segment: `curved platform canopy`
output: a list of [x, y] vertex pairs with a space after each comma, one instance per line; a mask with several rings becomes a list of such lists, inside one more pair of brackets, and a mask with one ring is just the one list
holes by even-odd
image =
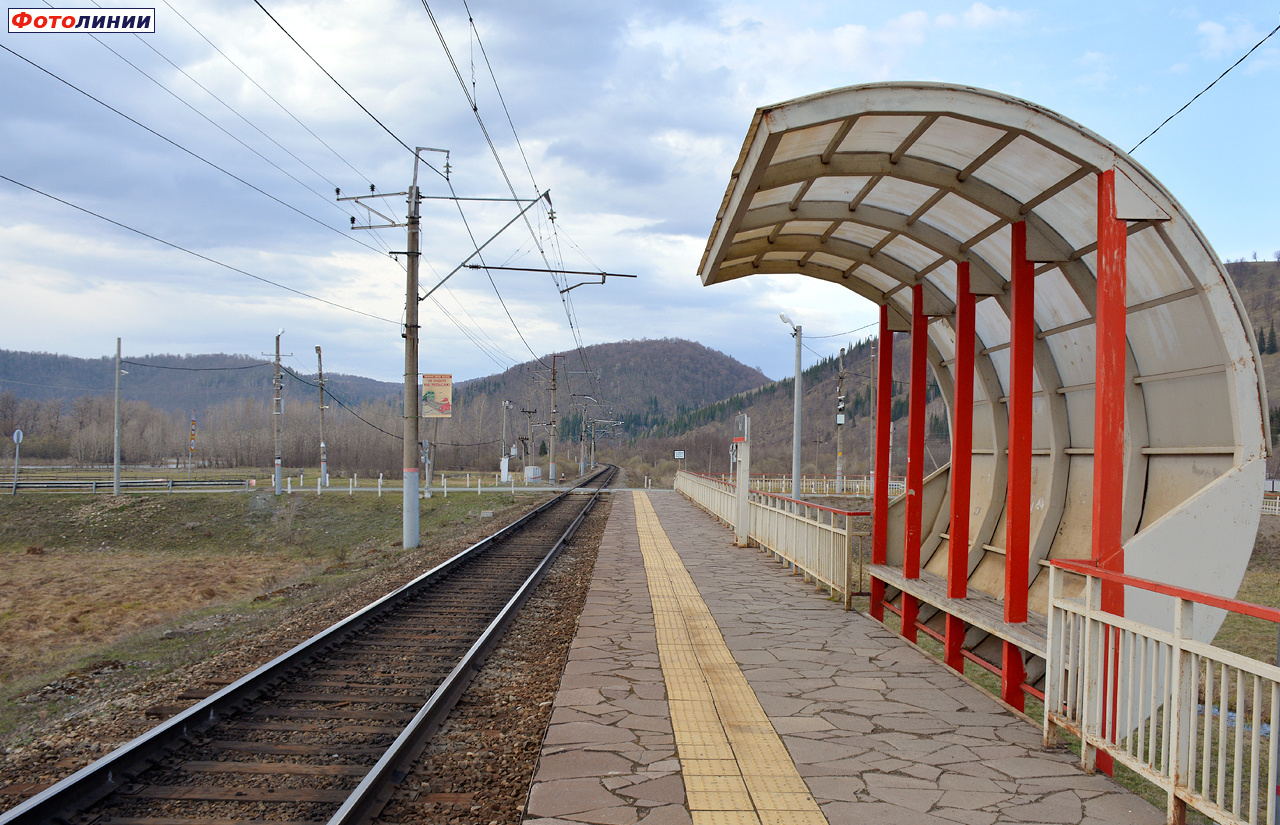
[[[1090, 559], [1098, 174], [1115, 170], [1117, 217], [1127, 221], [1127, 357], [1123, 516], [1126, 573], [1234, 596], [1252, 549], [1257, 527], [1268, 441], [1262, 374], [1250, 324], [1230, 279], [1203, 235], [1161, 184], [1116, 146], [1056, 113], [1009, 96], [972, 88], [930, 83], [889, 83], [838, 89], [757, 110], [699, 267], [704, 286], [761, 273], [793, 273], [838, 284], [888, 308], [892, 329], [909, 330], [914, 286], [920, 283], [928, 326], [928, 357], [948, 405], [952, 404], [957, 263], [969, 261], [972, 292], [977, 293], [970, 586], [998, 597], [1003, 585], [1011, 315], [1010, 286], [1012, 225], [1025, 222], [1027, 255], [1035, 268], [1032, 497], [1030, 533], [1030, 608], [1043, 614], [1047, 582], [1039, 562], [1049, 558]], [[926, 571], [946, 573], [946, 473], [927, 481], [920, 562]], [[888, 560], [902, 553], [900, 528]], [[1138, 598], [1127, 615], [1145, 613]]]

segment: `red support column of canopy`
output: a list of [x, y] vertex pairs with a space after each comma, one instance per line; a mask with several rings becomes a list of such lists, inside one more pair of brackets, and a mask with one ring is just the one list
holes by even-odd
[[[1008, 396], [1008, 441], [1004, 620], [1010, 623], [1026, 622], [1027, 617], [1028, 577], [1030, 545], [1033, 373], [1035, 332], [1034, 317], [1034, 270], [1026, 254], [1026, 222], [1019, 221], [1012, 225], [1011, 274], [1011, 349]], [[1025, 705], [1021, 685], [1024, 669], [1020, 649], [1005, 643], [1003, 656], [1002, 699], [1019, 710]]]
[[[923, 310], [923, 284], [917, 284], [912, 287], [912, 319], [911, 330], [907, 459], [903, 559], [903, 574], [906, 579], [918, 579], [920, 574], [920, 547], [922, 531], [922, 514], [926, 387], [928, 321]], [[904, 592], [902, 596], [902, 613], [901, 634], [910, 641], [917, 641], [918, 600], [913, 596]]]
[[[1098, 175], [1098, 229], [1095, 362], [1096, 368], [1093, 480], [1092, 560], [1104, 569], [1125, 572], [1121, 542], [1124, 456], [1123, 441], [1125, 401], [1126, 295], [1126, 262], [1127, 240], [1125, 222], [1116, 218], [1114, 169]], [[1104, 583], [1102, 591], [1102, 609], [1120, 615], [1124, 615], [1124, 591], [1121, 585]]]
[[[887, 562], [887, 525], [890, 467], [889, 443], [891, 418], [892, 387], [893, 334], [889, 325], [889, 310], [887, 305], [882, 305], [880, 309], [876, 414], [876, 433], [874, 462], [875, 484], [873, 492], [873, 530], [872, 563], [882, 565]], [[870, 611], [875, 619], [884, 621], [884, 583], [873, 577], [870, 584]]]
[[[1092, 560], [1104, 569], [1124, 573], [1124, 557], [1122, 548], [1125, 390], [1127, 274], [1126, 268], [1127, 236], [1125, 222], [1116, 216], [1114, 170], [1106, 170], [1098, 175], [1097, 219], [1098, 233], [1096, 302], [1095, 385], [1095, 418], [1093, 478]], [[1109, 638], [1104, 644], [1112, 650], [1112, 655], [1104, 657], [1102, 678], [1104, 689], [1102, 731], [1114, 739], [1118, 696], [1119, 645]], [[1112, 582], [1102, 582], [1101, 609], [1123, 617], [1125, 608], [1123, 586]], [[1098, 751], [1097, 767], [1109, 775], [1114, 765], [1109, 754]]]
[[[953, 402], [953, 417], [947, 594], [948, 598], [966, 598], [969, 548], [969, 520], [971, 485], [975, 330], [975, 299], [970, 290], [970, 264], [966, 261], [958, 263], [956, 287], [956, 341]], [[963, 671], [963, 647], [965, 624], [958, 617], [947, 614], [944, 658], [947, 665], [958, 671]]]

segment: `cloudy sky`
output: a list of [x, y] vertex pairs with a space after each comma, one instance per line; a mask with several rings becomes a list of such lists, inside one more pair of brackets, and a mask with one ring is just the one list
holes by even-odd
[[[470, 94], [518, 197], [550, 189], [556, 221], [538, 205], [484, 250], [489, 265], [603, 270], [640, 276], [561, 293], [547, 274], [463, 269], [423, 305], [421, 370], [471, 379], [573, 344], [662, 337], [692, 338], [779, 378], [792, 370], [793, 344], [777, 314], [785, 310], [812, 338], [806, 362], [831, 353], [874, 318], [874, 307], [837, 287], [794, 277], [759, 277], [703, 289], [695, 272], [754, 109], [842, 85], [895, 80], [946, 81], [998, 90], [1059, 111], [1128, 150], [1280, 24], [1274, 3], [1030, 2], [995, 5], [966, 1], [729, 3], [706, 0], [467, 0], [441, 0], [429, 2], [453, 65], [423, 4], [409, 0], [262, 2], [263, 7], [370, 113], [363, 111], [251, 0], [158, 0], [155, 35], [0, 34], [0, 176], [0, 194], [0, 348], [96, 357], [111, 354], [120, 335], [127, 356], [151, 353], [266, 353], [280, 328], [291, 367], [314, 371], [314, 346], [323, 345], [326, 369], [398, 382], [403, 370], [404, 269], [386, 252], [405, 249], [404, 230], [350, 231], [351, 205], [335, 203], [333, 193], [403, 192], [414, 167], [409, 145], [449, 149], [449, 182], [425, 167], [420, 174], [424, 195], [511, 197], [468, 99]], [[1280, 105], [1280, 40], [1277, 35], [1134, 153], [1177, 196], [1224, 259], [1280, 254]], [[454, 269], [475, 247], [454, 201], [429, 199], [422, 205], [424, 288]], [[469, 201], [462, 209], [477, 244], [516, 215], [512, 203]], [[388, 198], [382, 211], [402, 219], [405, 199]], [[443, 171], [442, 153], [423, 157]]]

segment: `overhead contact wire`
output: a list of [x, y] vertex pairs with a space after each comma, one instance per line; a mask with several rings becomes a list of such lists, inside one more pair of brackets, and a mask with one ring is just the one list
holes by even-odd
[[131, 232], [215, 265], [306, 298], [320, 302], [339, 309], [400, 326], [401, 322], [395, 321], [325, 299], [252, 273], [166, 240], [93, 211], [4, 175], [0, 173], [0, 178], [22, 188]]

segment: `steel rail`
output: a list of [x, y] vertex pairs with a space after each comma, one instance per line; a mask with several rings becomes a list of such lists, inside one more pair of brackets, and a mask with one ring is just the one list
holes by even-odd
[[[227, 718], [266, 692], [302, 662], [336, 645], [407, 598], [439, 581], [472, 557], [515, 532], [577, 490], [577, 486], [549, 500], [492, 535], [471, 546], [227, 686], [12, 809], [0, 813], [0, 825], [45, 825], [52, 822], [64, 822], [134, 779], [143, 771], [154, 767], [172, 751], [191, 740], [194, 735]], [[454, 673], [436, 690], [410, 726], [428, 724], [426, 736], [438, 726], [443, 717], [419, 720], [448, 683], [454, 680]], [[411, 746], [401, 745], [402, 734], [391, 747], [399, 753], [394, 764], [398, 767], [409, 752], [416, 758], [426, 737]], [[472, 647], [482, 660], [497, 642], [492, 623], [481, 638], [488, 647]], [[616, 468], [606, 467], [578, 487], [599, 480], [608, 472], [610, 479]], [[569, 538], [585, 516], [585, 509], [566, 534]], [[460, 688], [448, 701], [445, 714], [461, 694]], [[556, 553], [567, 539], [563, 537], [553, 549]], [[455, 673], [464, 667], [465, 662], [454, 669]], [[538, 568], [545, 574], [545, 563]], [[599, 490], [589, 504], [598, 498]]]
[[599, 488], [548, 553], [418, 712], [414, 718], [326, 825], [365, 825], [375, 820], [390, 798], [392, 791], [403, 779], [406, 771], [419, 756], [432, 735], [444, 721], [520, 609], [532, 594], [565, 545], [572, 539], [616, 471], [611, 467]]

